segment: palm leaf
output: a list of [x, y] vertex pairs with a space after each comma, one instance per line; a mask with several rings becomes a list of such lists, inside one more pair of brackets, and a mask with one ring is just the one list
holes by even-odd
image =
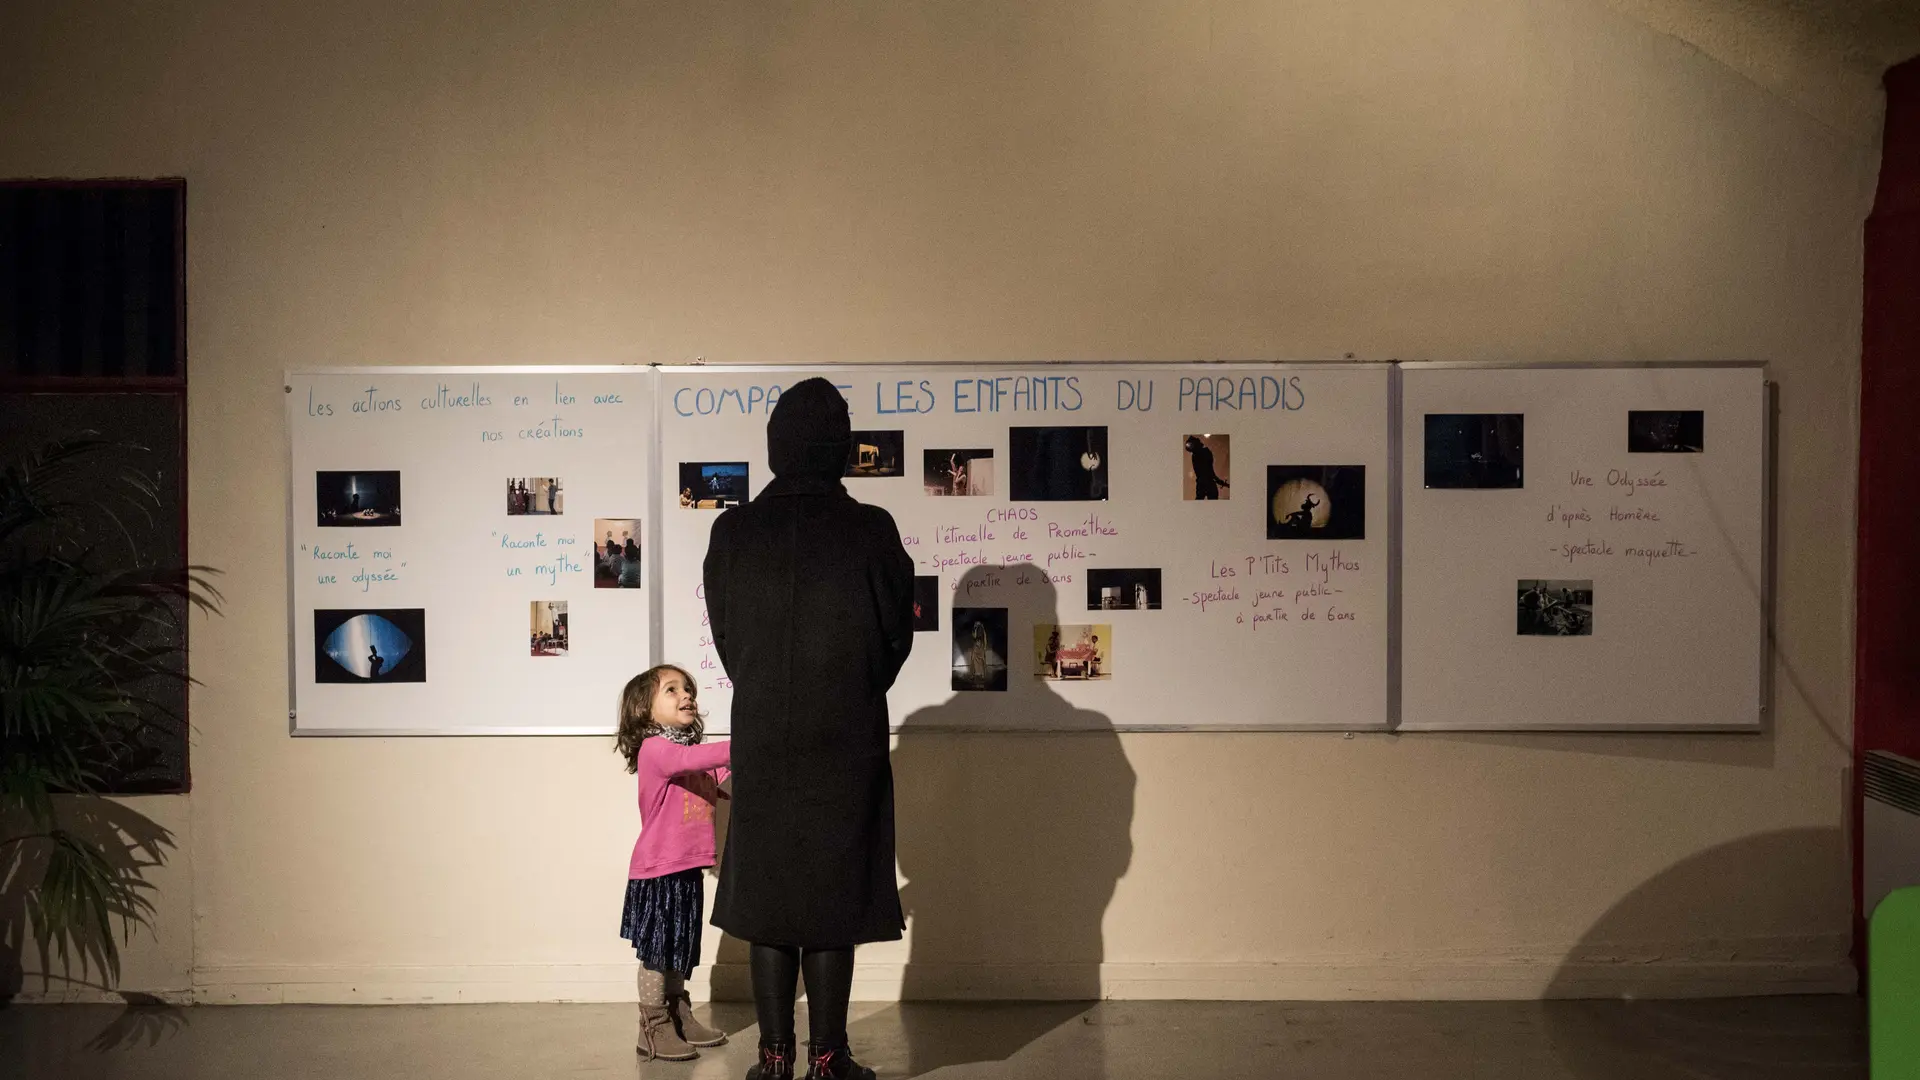
[[[0, 911], [0, 947], [25, 947], [13, 928], [29, 924], [43, 960], [117, 981], [120, 961], [115, 921], [123, 937], [155, 913], [145, 872], [163, 862], [172, 834], [121, 805], [95, 796], [115, 762], [143, 753], [142, 732], [173, 717], [160, 690], [189, 682], [181, 632], [189, 611], [218, 614], [222, 600], [209, 567], [130, 566], [99, 556], [102, 538], [132, 539], [128, 521], [151, 520], [161, 504], [154, 479], [117, 464], [134, 447], [88, 435], [50, 443], [0, 466], [0, 823], [18, 834], [0, 839], [0, 896], [20, 897], [20, 912]], [[104, 462], [111, 478], [99, 480]]]

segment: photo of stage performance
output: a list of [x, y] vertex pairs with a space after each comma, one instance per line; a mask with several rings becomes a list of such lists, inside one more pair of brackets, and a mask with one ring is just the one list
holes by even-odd
[[1010, 427], [1010, 498], [1015, 501], [1105, 501], [1108, 496], [1108, 430], [1105, 426], [1089, 427]]
[[424, 630], [424, 609], [315, 609], [314, 614], [315, 682], [322, 683], [426, 682], [426, 646]]
[[940, 628], [940, 578], [936, 576], [915, 576], [914, 581], [914, 613], [913, 632], [937, 632]]
[[682, 462], [679, 466], [679, 504], [682, 508], [721, 510], [744, 504], [748, 495], [748, 466], [746, 462]]
[[952, 622], [952, 689], [956, 691], [1005, 691], [1008, 687], [1008, 633], [1007, 608], [954, 608]]
[[321, 471], [316, 473], [316, 495], [317, 525], [321, 527], [395, 527], [401, 525], [401, 474], [397, 471]]
[[856, 430], [851, 433], [852, 444], [844, 473], [846, 478], [887, 478], [904, 476], [904, 432], [899, 430]]
[[558, 515], [564, 513], [564, 493], [561, 480], [555, 477], [524, 477], [507, 479], [506, 511], [509, 516]]
[[1628, 453], [1699, 453], [1704, 451], [1704, 412], [1700, 410], [1671, 410], [1667, 411], [1629, 411]]
[[1314, 540], [1361, 539], [1365, 536], [1365, 466], [1311, 466], [1269, 466], [1267, 539], [1310, 539]]
[[1517, 634], [1524, 636], [1590, 636], [1593, 631], [1593, 584], [1591, 580], [1544, 580], [1524, 579], [1517, 582]]
[[595, 519], [593, 532], [594, 548], [594, 588], [640, 589], [642, 583], [642, 540], [641, 519]]
[[1431, 489], [1507, 489], [1524, 487], [1524, 414], [1427, 414], [1424, 418], [1424, 487]]
[[1038, 624], [1034, 626], [1035, 677], [1050, 681], [1081, 681], [1110, 679], [1112, 675], [1111, 661], [1112, 627], [1107, 624]]
[[530, 605], [530, 654], [535, 657], [565, 657], [568, 651], [568, 601], [533, 601]]
[[994, 451], [989, 448], [929, 449], [923, 452], [923, 492], [931, 496], [991, 496], [994, 492]]

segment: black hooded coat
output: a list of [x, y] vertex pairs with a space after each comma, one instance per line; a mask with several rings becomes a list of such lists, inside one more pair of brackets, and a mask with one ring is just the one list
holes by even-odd
[[830, 949], [902, 937], [904, 923], [896, 884], [894, 814], [886, 694], [912, 649], [913, 569], [892, 517], [883, 509], [854, 501], [841, 483], [851, 444], [847, 403], [832, 384], [815, 377], [783, 392], [768, 422], [769, 462], [774, 479], [750, 503], [721, 513], [712, 527], [703, 574], [711, 637], [734, 687], [731, 719], [733, 798], [712, 923], [737, 938], [754, 943]]

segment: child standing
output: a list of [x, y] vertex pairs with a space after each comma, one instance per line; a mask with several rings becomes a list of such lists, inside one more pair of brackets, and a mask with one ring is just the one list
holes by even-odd
[[646, 1059], [677, 1061], [698, 1057], [696, 1048], [725, 1044], [726, 1035], [695, 1019], [684, 983], [699, 958], [704, 915], [702, 870], [715, 865], [714, 808], [728, 773], [730, 744], [705, 744], [693, 678], [677, 667], [661, 664], [632, 679], [622, 692], [616, 748], [637, 778], [642, 830], [632, 852], [621, 933], [631, 942], [642, 965], [638, 974], [640, 1029], [635, 1049]]

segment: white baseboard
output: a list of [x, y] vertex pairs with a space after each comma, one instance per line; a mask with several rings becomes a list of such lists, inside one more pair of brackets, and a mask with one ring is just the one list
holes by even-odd
[[[1668, 998], [1853, 992], [1857, 981], [1847, 961], [1696, 961], [1555, 963], [1523, 961], [1473, 962], [1450, 959], [1444, 962], [1118, 963], [1095, 965], [914, 965], [912, 996], [940, 1000], [1341, 1000], [1521, 1000], [1545, 997], [1633, 997]], [[199, 969], [192, 989], [148, 991], [166, 1001], [203, 1004], [399, 1004], [505, 1002], [632, 1002], [635, 970], [630, 964], [568, 965], [362, 966], [215, 966]], [[853, 997], [855, 1001], [898, 1001], [907, 982], [904, 964], [858, 964]], [[745, 965], [703, 966], [688, 985], [698, 1000], [709, 1000], [716, 982], [726, 998], [744, 1000]], [[36, 993], [29, 982], [16, 1002], [122, 1001], [116, 994], [57, 988]]]

